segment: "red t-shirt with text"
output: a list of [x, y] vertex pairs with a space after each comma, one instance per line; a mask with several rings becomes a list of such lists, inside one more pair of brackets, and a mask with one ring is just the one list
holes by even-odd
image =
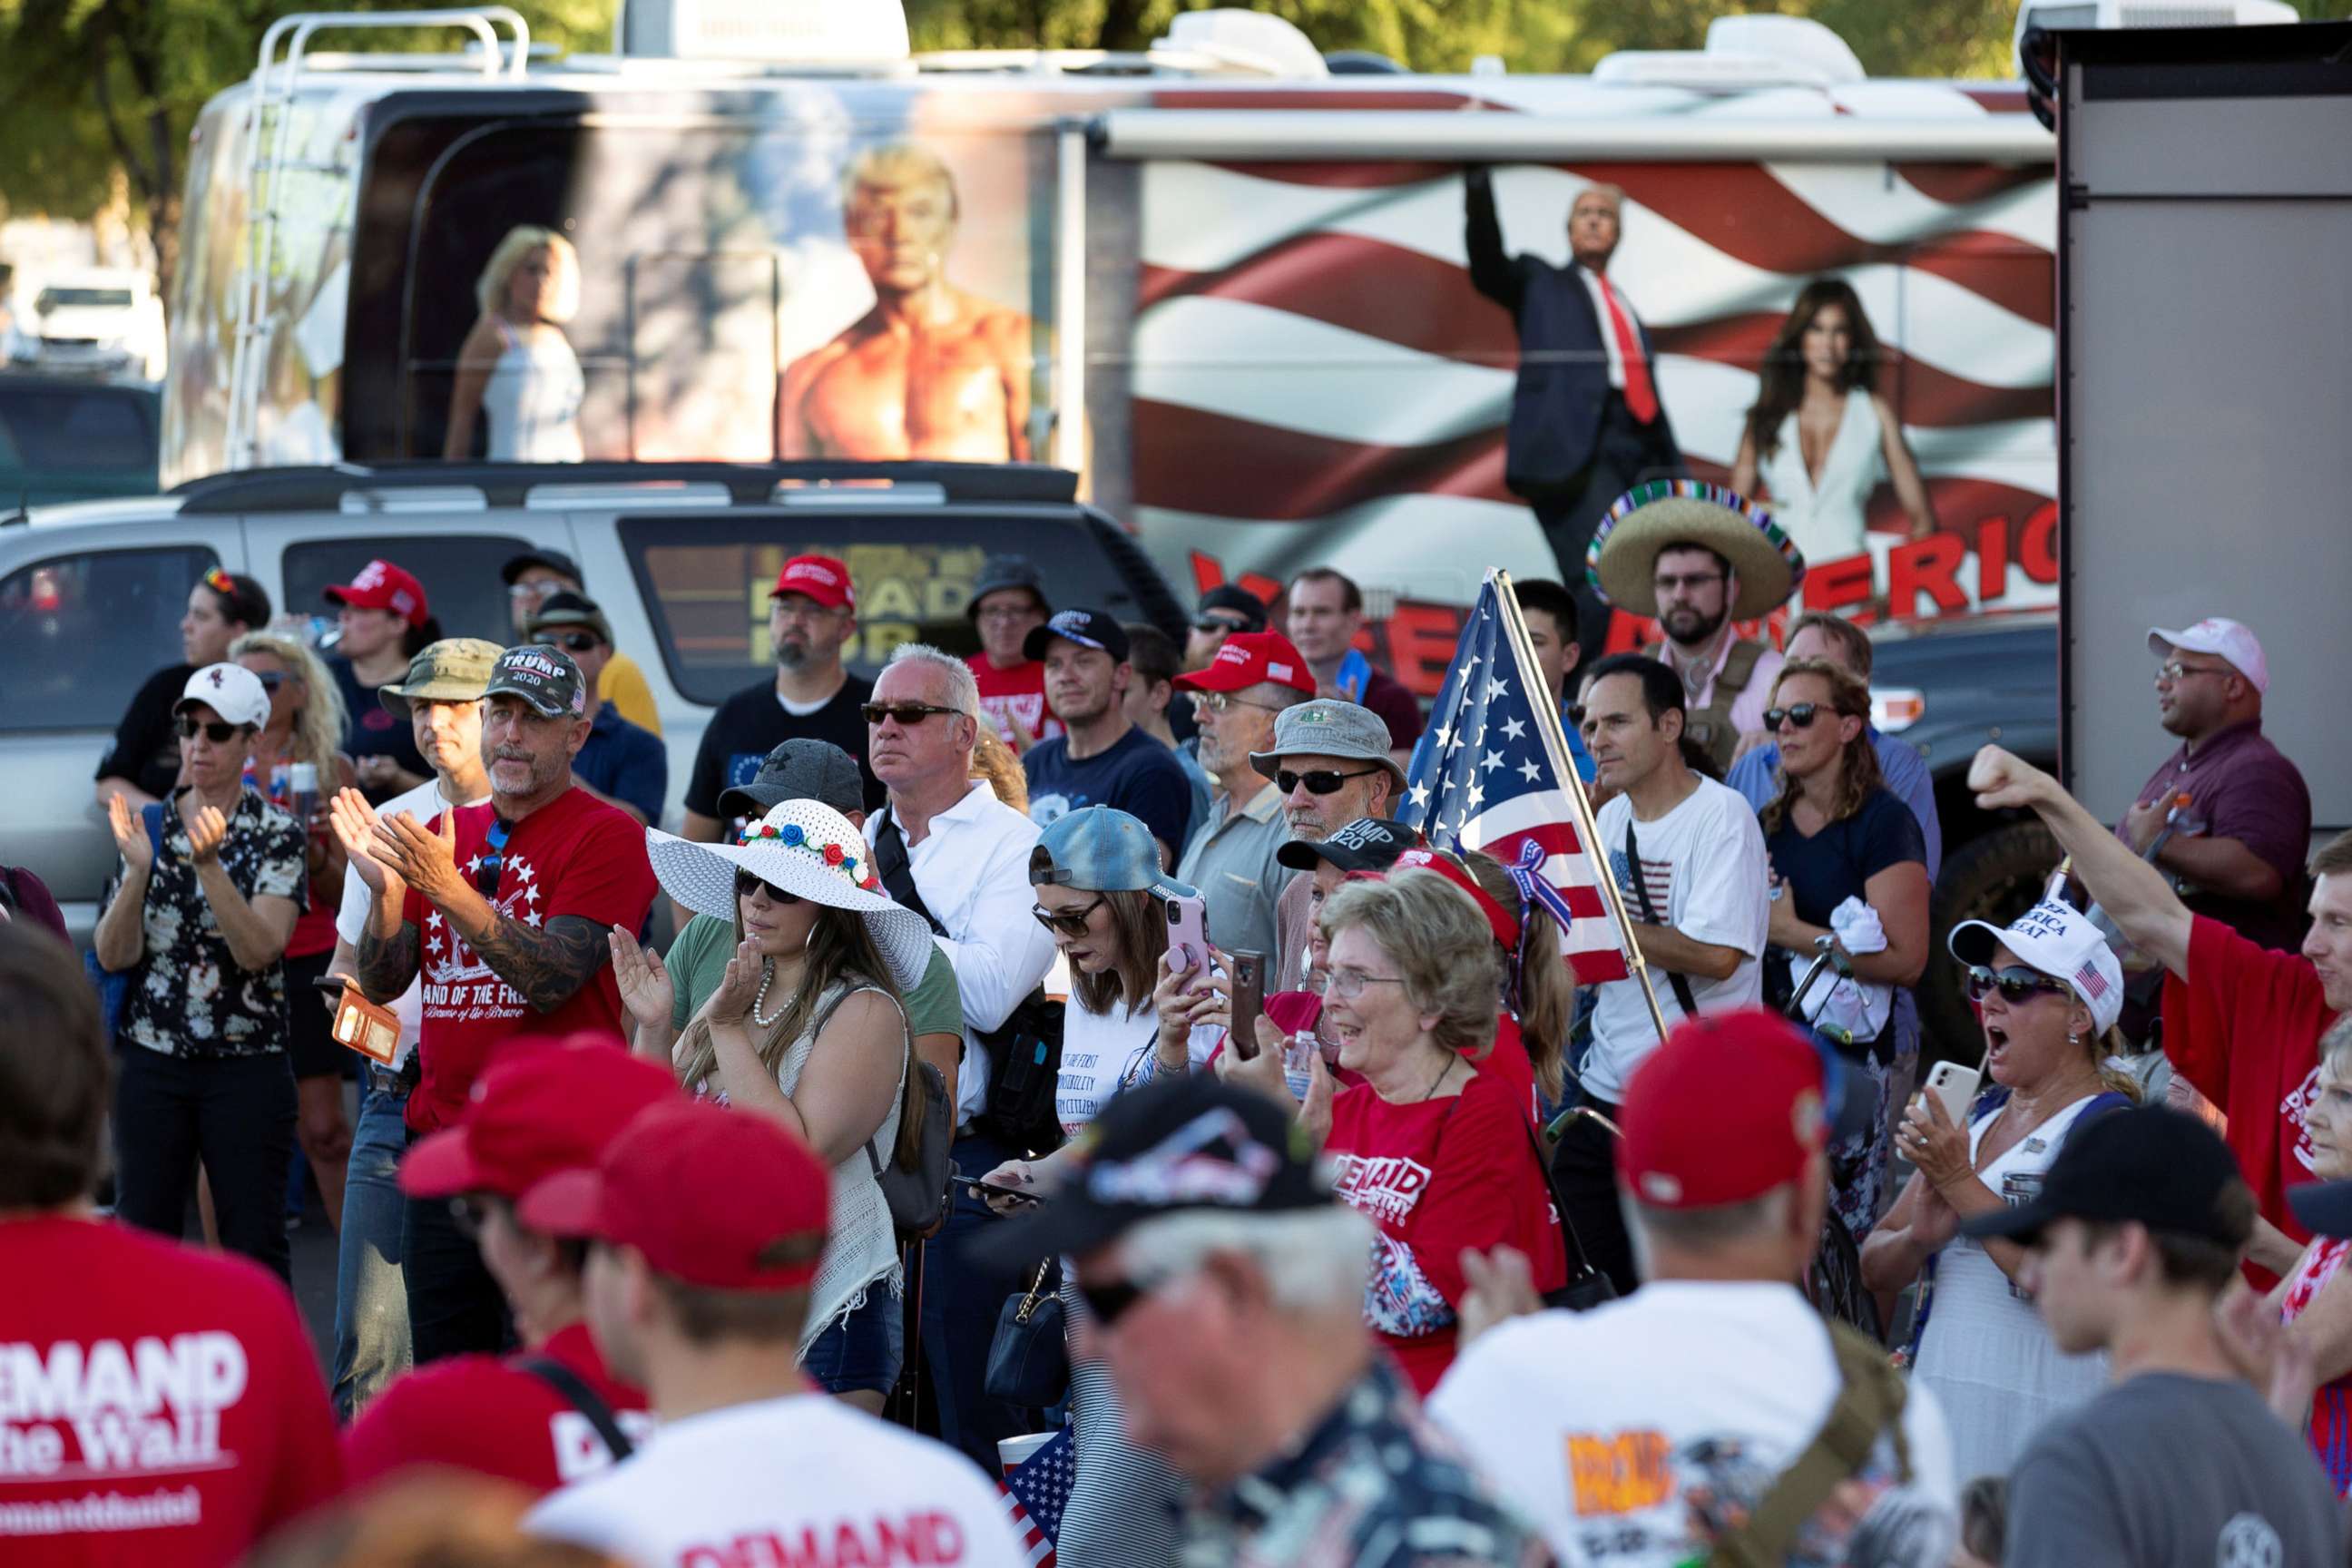
[[1456, 1349], [1458, 1304], [1466, 1288], [1458, 1259], [1463, 1249], [1510, 1245], [1529, 1258], [1538, 1291], [1554, 1290], [1566, 1283], [1567, 1258], [1547, 1178], [1530, 1137], [1523, 1096], [1505, 1073], [1479, 1072], [1454, 1097], [1394, 1105], [1381, 1099], [1367, 1082], [1337, 1094], [1325, 1152], [1335, 1160], [1338, 1195], [1373, 1221], [1380, 1233], [1365, 1300], [1365, 1316], [1424, 1397], [1450, 1365]]
[[969, 656], [966, 661], [974, 674], [982, 709], [995, 725], [1000, 737], [1017, 752], [1044, 739], [1066, 733], [1066, 726], [1052, 714], [1045, 695], [1045, 669], [1042, 661], [1024, 661], [1009, 669], [997, 669], [983, 654]]
[[[496, 1046], [520, 1032], [560, 1036], [583, 1030], [625, 1037], [616, 981], [609, 962], [563, 1005], [542, 1015], [499, 978], [425, 900], [411, 889], [403, 917], [419, 931], [420, 1079], [406, 1106], [405, 1122], [414, 1131], [429, 1131], [452, 1122]], [[642, 828], [626, 814], [574, 787], [515, 825], [505, 847], [495, 902], [499, 917], [537, 930], [557, 916], [582, 917], [603, 933], [616, 926], [639, 930], [656, 888]], [[487, 804], [455, 809], [456, 862], [469, 878], [486, 855], [496, 812]], [[427, 827], [439, 831], [438, 815]]]
[[[2326, 1005], [2312, 963], [2299, 954], [2264, 949], [2213, 919], [2200, 916], [2192, 920], [2188, 983], [2168, 974], [2163, 995], [2163, 1047], [2175, 1068], [2229, 1117], [2226, 1135], [2264, 1218], [2300, 1243], [2309, 1237], [2284, 1201], [2287, 1188], [2315, 1179], [2313, 1152], [2305, 1121], [2317, 1076], [2317, 1041], [2337, 1016]], [[2266, 1286], [2275, 1278], [2248, 1264], [2249, 1277]]]
[[342, 1479], [333, 1417], [312, 1347], [288, 1291], [275, 1277], [246, 1259], [205, 1252], [105, 1221], [46, 1216], [0, 1222], [0, 1561], [12, 1568], [227, 1568], [265, 1535], [338, 1493]]
[[[587, 1418], [541, 1378], [500, 1358], [466, 1354], [416, 1369], [394, 1381], [344, 1435], [344, 1463], [350, 1483], [356, 1488], [415, 1466], [444, 1466], [505, 1479], [541, 1495], [609, 1467], [611, 1452]], [[536, 1352], [570, 1369], [607, 1404], [631, 1442], [641, 1441], [654, 1427], [642, 1392], [611, 1376], [583, 1324], [572, 1324], [552, 1334]]]

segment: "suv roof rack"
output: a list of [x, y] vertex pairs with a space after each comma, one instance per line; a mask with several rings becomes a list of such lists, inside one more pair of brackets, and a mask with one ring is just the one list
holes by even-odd
[[908, 487], [929, 487], [950, 502], [1074, 504], [1078, 476], [1066, 469], [1034, 463], [880, 462], [820, 459], [760, 464], [601, 461], [537, 464], [414, 459], [381, 463], [236, 470], [185, 481], [169, 492], [182, 500], [181, 515], [213, 515], [242, 512], [339, 510], [347, 495], [405, 489], [473, 488], [493, 507], [527, 506], [534, 490], [558, 487], [573, 493], [585, 485], [643, 489], [698, 484], [724, 487], [733, 505], [767, 505], [782, 489], [838, 487], [853, 494]]

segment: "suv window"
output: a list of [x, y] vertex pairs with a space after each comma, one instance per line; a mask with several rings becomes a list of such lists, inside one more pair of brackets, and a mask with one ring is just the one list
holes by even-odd
[[112, 728], [144, 679], [182, 658], [177, 629], [192, 585], [219, 561], [213, 551], [198, 545], [83, 552], [37, 562], [0, 579], [0, 732]]
[[618, 528], [676, 688], [693, 701], [713, 705], [773, 674], [768, 629], [768, 595], [785, 561], [803, 552], [834, 556], [848, 565], [857, 597], [857, 629], [844, 661], [868, 679], [900, 643], [923, 640], [957, 653], [976, 652], [980, 644], [963, 613], [977, 573], [989, 553], [1020, 553], [1041, 568], [1051, 605], [1096, 607], [1128, 621], [1168, 619], [1175, 614], [1136, 552], [1132, 563], [1115, 560], [1108, 530], [1077, 513], [1046, 516], [958, 513], [866, 513], [833, 517], [623, 518]]
[[322, 597], [327, 586], [350, 583], [372, 559], [384, 558], [412, 573], [424, 586], [429, 610], [446, 637], [480, 637], [507, 647], [513, 641], [508, 594], [499, 574], [506, 562], [532, 546], [521, 537], [432, 533], [401, 537], [387, 550], [382, 539], [304, 541], [285, 547], [281, 574], [288, 610], [331, 618], [335, 608]]

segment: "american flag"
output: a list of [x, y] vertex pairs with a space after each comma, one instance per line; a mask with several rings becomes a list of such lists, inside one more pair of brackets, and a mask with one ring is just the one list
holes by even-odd
[[1066, 1426], [1010, 1472], [1000, 1485], [1013, 1525], [1024, 1551], [1029, 1568], [1055, 1568], [1059, 1523], [1075, 1479], [1074, 1430]]
[[1535, 701], [1549, 701], [1538, 674], [1525, 665], [1507, 630], [1501, 591], [1491, 574], [1461, 635], [1453, 663], [1411, 762], [1407, 795], [1398, 817], [1440, 847], [1481, 849], [1509, 867], [1528, 868], [1555, 889], [1571, 920], [1562, 945], [1582, 984], [1624, 979], [1629, 973], [1590, 857], [1584, 852], [1570, 800], [1538, 724]]
[[2104, 995], [2108, 987], [2107, 982], [2101, 974], [2095, 963], [2085, 963], [2078, 971], [2075, 978], [2086, 998], [2095, 1002]]

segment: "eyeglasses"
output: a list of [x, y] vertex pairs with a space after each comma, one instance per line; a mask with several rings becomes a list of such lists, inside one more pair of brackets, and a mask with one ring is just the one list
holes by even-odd
[[2009, 966], [1996, 973], [1988, 966], [1975, 965], [1969, 970], [1966, 986], [1970, 1002], [1980, 1002], [1997, 988], [2003, 1001], [2012, 1005], [2021, 1005], [2038, 993], [2070, 994], [2071, 986], [2065, 982], [2021, 966]]
[[510, 598], [516, 600], [541, 600], [562, 589], [560, 584], [543, 581], [518, 581], [509, 586]]
[[1099, 1326], [1108, 1328], [1149, 1293], [1147, 1289], [1126, 1280], [1090, 1283], [1073, 1280], [1076, 1291]]
[[1302, 773], [1279, 769], [1274, 777], [1278, 792], [1285, 796], [1292, 794], [1303, 783], [1311, 795], [1328, 796], [1338, 793], [1346, 780], [1364, 776], [1382, 771], [1378, 768], [1366, 768], [1345, 773], [1327, 770], [1316, 770]]
[[1053, 931], [1074, 938], [1087, 935], [1090, 914], [1107, 902], [1107, 895], [1099, 893], [1087, 905], [1072, 910], [1050, 911], [1042, 906], [1033, 905], [1032, 915], [1041, 925]]
[[1696, 573], [1677, 575], [1672, 574], [1659, 574], [1653, 580], [1655, 592], [1662, 595], [1673, 593], [1681, 588], [1696, 589], [1725, 581], [1725, 575], [1720, 573]]
[[1194, 699], [1196, 710], [1223, 714], [1234, 708], [1249, 708], [1264, 711], [1274, 712], [1281, 710], [1273, 705], [1248, 700], [1228, 692], [1195, 692]]
[[538, 645], [559, 647], [570, 653], [576, 654], [590, 652], [602, 645], [602, 639], [590, 632], [572, 632], [568, 633], [542, 633], [533, 639]]
[[1807, 700], [1789, 706], [1768, 709], [1763, 716], [1766, 728], [1770, 731], [1779, 731], [1785, 721], [1799, 730], [1810, 728], [1820, 715], [1822, 705]]
[[935, 714], [953, 715], [961, 712], [958, 709], [919, 702], [869, 702], [861, 707], [860, 713], [869, 726], [880, 725], [886, 719], [894, 720], [903, 727], [911, 727], [920, 724], [929, 716]]
[[513, 831], [513, 825], [500, 817], [496, 819], [486, 841], [486, 851], [474, 868], [475, 887], [484, 899], [495, 904], [503, 865], [503, 851]]
[[1366, 985], [1373, 984], [1404, 984], [1401, 976], [1374, 975], [1350, 966], [1337, 966], [1328, 971], [1326, 994], [1339, 1000], [1351, 1000], [1361, 994]]
[[2236, 672], [2228, 667], [2187, 667], [2174, 660], [2161, 667], [2156, 671], [2156, 679], [2160, 683], [2176, 683], [2189, 677], [2201, 676], [2213, 676], [2227, 677]]
[[239, 734], [246, 727], [224, 721], [203, 721], [188, 717], [181, 717], [177, 722], [177, 731], [182, 740], [194, 740], [201, 731], [213, 744], [226, 744]]
[[749, 870], [738, 868], [734, 876], [734, 886], [737, 898], [749, 900], [764, 890], [776, 904], [793, 905], [803, 901], [800, 896], [782, 889]]
[[977, 611], [975, 618], [979, 621], [994, 623], [1034, 620], [1042, 623], [1045, 616], [1034, 605], [1013, 605], [989, 606]]
[[1239, 619], [1229, 619], [1213, 616], [1201, 616], [1191, 622], [1191, 630], [1205, 634], [1222, 633], [1232, 634], [1248, 630], [1248, 622]]
[[492, 1208], [492, 1201], [484, 1195], [464, 1194], [449, 1199], [449, 1207], [453, 1222], [457, 1229], [469, 1241], [478, 1241]]

